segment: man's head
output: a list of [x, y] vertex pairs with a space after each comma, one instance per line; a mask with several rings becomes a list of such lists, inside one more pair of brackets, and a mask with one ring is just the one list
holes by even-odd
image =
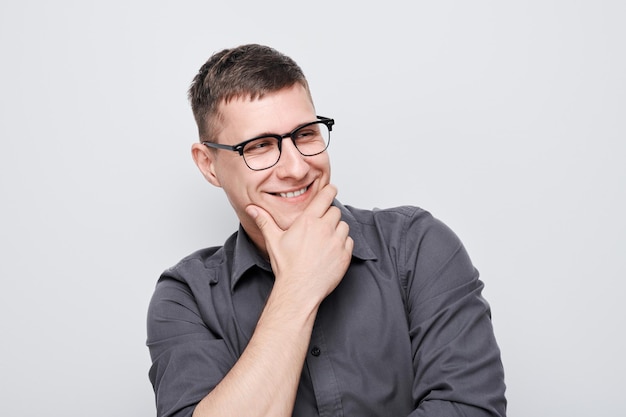
[[[224, 190], [242, 225], [255, 244], [264, 251], [263, 237], [254, 220], [246, 212], [246, 207], [253, 204], [267, 211], [281, 229], [287, 230], [317, 195], [330, 181], [330, 161], [325, 148], [306, 156], [310, 147], [307, 143], [310, 131], [308, 125], [327, 130], [326, 124], [311, 124], [318, 121], [307, 83], [301, 70], [293, 60], [268, 47], [256, 45], [247, 45], [217, 53], [208, 60], [195, 78], [189, 92], [200, 135], [200, 143], [192, 144], [192, 155], [197, 166], [210, 183]], [[256, 138], [269, 136], [282, 137], [278, 162], [258, 167], [243, 153], [234, 148], [243, 143], [256, 143]], [[305, 135], [295, 143], [301, 143], [301, 148], [295, 148], [293, 132], [304, 126]], [[266, 152], [270, 143], [263, 140], [253, 151]]]
[[270, 47], [256, 44], [248, 44], [216, 53], [201, 67], [198, 73], [194, 78], [188, 93], [201, 141], [214, 142], [220, 128], [220, 105], [225, 104], [236, 98], [247, 98], [253, 100], [261, 98], [267, 94], [298, 84], [302, 85], [310, 96], [309, 87], [303, 72], [294, 60]]

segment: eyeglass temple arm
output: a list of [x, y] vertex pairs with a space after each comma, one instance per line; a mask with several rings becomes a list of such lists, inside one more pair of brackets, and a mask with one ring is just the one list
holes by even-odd
[[208, 147], [229, 150], [237, 152], [242, 153], [242, 147], [240, 146], [236, 146], [221, 144], [205, 141], [204, 141], [200, 143]]

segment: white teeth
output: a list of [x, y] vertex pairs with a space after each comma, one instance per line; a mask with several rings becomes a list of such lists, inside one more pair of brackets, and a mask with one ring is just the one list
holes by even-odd
[[293, 192], [281, 193], [279, 193], [280, 196], [285, 198], [289, 198], [296, 197], [306, 192], [307, 188], [308, 187], [305, 187], [301, 189]]

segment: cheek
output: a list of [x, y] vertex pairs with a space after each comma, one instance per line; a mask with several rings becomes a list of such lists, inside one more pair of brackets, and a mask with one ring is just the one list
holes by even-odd
[[330, 160], [329, 156], [328, 151], [327, 151], [317, 156], [319, 156], [320, 157], [316, 164], [316, 167], [321, 170], [330, 172]]
[[258, 204], [261, 197], [259, 189], [260, 189], [268, 174], [260, 175], [260, 173], [248, 170], [250, 172], [241, 172], [234, 170], [226, 173], [221, 180], [224, 190], [232, 204], [239, 206], [243, 205], [244, 207], [251, 203], [256, 203]]
[[[326, 181], [323, 182], [327, 183], [330, 182], [330, 176], [331, 170], [330, 161], [327, 155], [325, 154], [326, 156], [315, 163], [314, 167], [319, 171], [323, 174], [322, 175], [326, 177]], [[323, 186], [327, 184], [321, 184]]]

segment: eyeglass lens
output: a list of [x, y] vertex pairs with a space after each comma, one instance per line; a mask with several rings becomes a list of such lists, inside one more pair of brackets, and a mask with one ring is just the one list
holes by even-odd
[[[252, 170], [260, 170], [268, 168], [276, 164], [280, 158], [281, 150], [278, 137], [272, 136], [268, 136], [259, 138], [247, 143], [243, 149], [243, 156], [246, 163]], [[299, 152], [304, 156], [313, 156], [323, 152], [327, 147], [329, 143], [330, 134], [328, 126], [321, 121], [302, 126], [291, 134], [291, 138]]]

